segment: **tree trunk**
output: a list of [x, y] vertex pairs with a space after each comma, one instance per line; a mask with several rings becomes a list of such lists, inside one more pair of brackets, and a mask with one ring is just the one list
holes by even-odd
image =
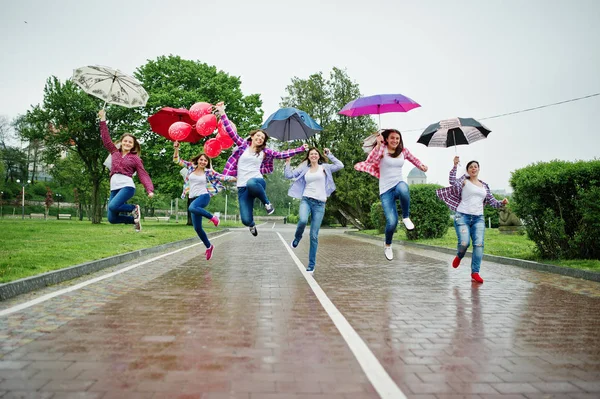
[[91, 205], [92, 211], [92, 224], [97, 224], [101, 223], [102, 217], [102, 202], [100, 186], [100, 179], [92, 179]]

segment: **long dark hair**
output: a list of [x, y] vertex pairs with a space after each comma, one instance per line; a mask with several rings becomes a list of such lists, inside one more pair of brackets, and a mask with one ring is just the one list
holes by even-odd
[[382, 135], [384, 139], [384, 143], [387, 147], [388, 143], [387, 140], [390, 134], [394, 133], [398, 134], [400, 138], [400, 142], [393, 153], [389, 154], [391, 158], [395, 158], [400, 155], [404, 148], [403, 144], [403, 140], [401, 132], [396, 129], [386, 129], [382, 131], [381, 135]]
[[319, 163], [319, 165], [326, 162], [327, 160], [327, 158], [323, 155], [319, 149], [315, 147], [310, 147], [312, 148], [309, 148], [304, 158], [301, 162], [301, 163], [305, 161], [306, 161], [308, 166], [310, 166], [310, 162], [309, 157], [311, 151], [317, 151], [319, 155], [318, 165]]
[[256, 154], [257, 157], [259, 155], [261, 151], [263, 151], [266, 146], [267, 142], [269, 138], [267, 132], [261, 129], [257, 129], [255, 130], [254, 130], [249, 133], [250, 137], [249, 141], [251, 141], [251, 139], [256, 133], [260, 132], [264, 134], [265, 138], [263, 143], [261, 146], [257, 147]]
[[204, 157], [207, 161], [207, 167], [205, 168], [212, 169], [212, 165], [211, 160], [205, 153], [200, 153], [191, 159], [191, 162], [198, 167], [198, 160], [202, 157]]

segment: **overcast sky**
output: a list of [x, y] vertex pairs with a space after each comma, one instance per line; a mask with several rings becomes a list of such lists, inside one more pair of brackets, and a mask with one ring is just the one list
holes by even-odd
[[[364, 95], [401, 92], [423, 106], [407, 113], [382, 114], [382, 127], [393, 127], [402, 130], [405, 144], [412, 153], [429, 166], [428, 181], [446, 184], [455, 149], [428, 148], [415, 142], [424, 126], [454, 116], [482, 118], [575, 98], [600, 92], [600, 0], [423, 0], [419, 1], [391, 0], [305, 0], [294, 2], [279, 0], [178, 1], [134, 0], [76, 1], [0, 0], [0, 114], [12, 119], [42, 101], [45, 81], [52, 74], [66, 81], [76, 67], [94, 64], [108, 65], [130, 73], [150, 59], [171, 54], [207, 63], [241, 79], [244, 94], [260, 93], [265, 117], [276, 110], [292, 77], [305, 78], [320, 71], [328, 74], [334, 66], [345, 69]], [[486, 140], [457, 148], [464, 165], [473, 158], [481, 161], [480, 177], [494, 189], [509, 189], [510, 172], [537, 161], [591, 159], [600, 155], [600, 134], [597, 121], [600, 111], [600, 95], [588, 99], [482, 122], [493, 131]]]

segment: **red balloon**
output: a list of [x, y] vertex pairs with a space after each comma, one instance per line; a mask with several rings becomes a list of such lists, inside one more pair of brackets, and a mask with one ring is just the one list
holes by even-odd
[[191, 107], [189, 111], [189, 115], [194, 121], [198, 121], [201, 117], [210, 113], [211, 113], [212, 109], [213, 106], [209, 103], [203, 102], [200, 102], [196, 103]]
[[[225, 136], [229, 136], [221, 120], [219, 120], [218, 123], [218, 130], [221, 135]], [[234, 130], [235, 131], [237, 132], [237, 130], [236, 126], [233, 122], [229, 121], [230, 124]]]
[[180, 141], [186, 138], [190, 134], [192, 130], [192, 126], [188, 123], [179, 121], [180, 122], [175, 122], [169, 127], [168, 132], [171, 139], [176, 141]]
[[220, 153], [221, 151], [221, 144], [216, 138], [212, 138], [212, 139], [207, 140], [204, 145], [204, 152], [209, 158], [213, 158], [217, 157]]
[[219, 132], [216, 137], [216, 139], [220, 142], [222, 150], [223, 149], [228, 149], [233, 146], [234, 143], [232, 139], [227, 134], [223, 135], [219, 130]]
[[215, 114], [208, 114], [203, 116], [197, 121], [196, 126], [196, 131], [202, 136], [208, 136], [213, 133], [217, 126], [217, 122]]

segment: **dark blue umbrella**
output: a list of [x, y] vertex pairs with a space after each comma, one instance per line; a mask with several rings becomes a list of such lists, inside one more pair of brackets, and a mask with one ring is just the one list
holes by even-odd
[[323, 129], [320, 125], [315, 122], [306, 112], [293, 108], [290, 107], [286, 108], [282, 108], [271, 115], [260, 128], [267, 132], [270, 137], [283, 141], [302, 140], [307, 139]]

